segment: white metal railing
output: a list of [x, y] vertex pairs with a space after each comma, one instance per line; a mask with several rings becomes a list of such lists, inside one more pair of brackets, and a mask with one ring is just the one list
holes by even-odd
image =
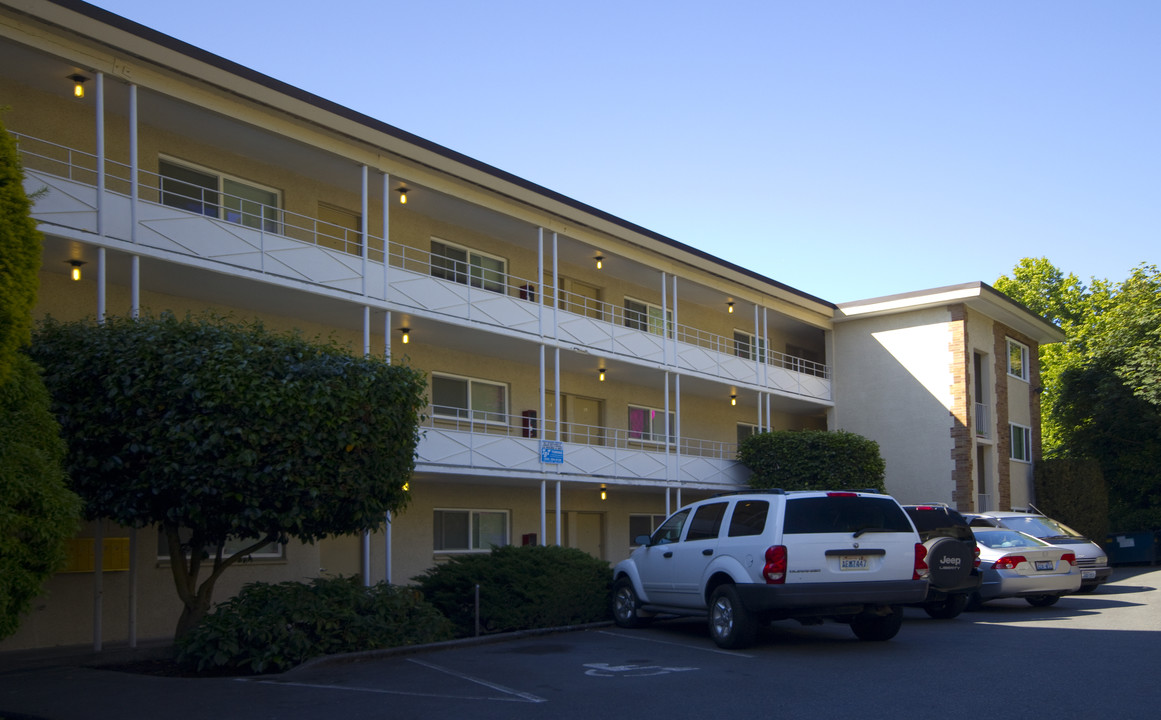
[[[613, 352], [627, 352], [614, 338], [621, 327], [676, 341], [681, 345], [709, 351], [717, 356], [716, 364], [696, 368], [728, 379], [759, 382], [761, 366], [783, 369], [806, 377], [829, 381], [831, 374], [829, 365], [775, 351], [687, 325], [665, 322], [649, 313], [608, 302], [507, 273], [400, 244], [389, 245], [388, 266], [466, 286], [486, 295], [492, 293], [532, 303], [539, 303], [538, 292], [544, 292], [546, 304], [567, 313], [597, 321], [604, 326], [604, 338], [589, 342], [596, 348]], [[208, 217], [227, 225], [242, 226], [260, 234], [288, 238], [356, 258], [363, 257], [363, 234], [316, 218], [261, 204], [250, 199], [170, 180], [157, 173], [138, 169], [138, 197], [142, 202]], [[96, 155], [19, 133], [11, 133], [17, 140], [23, 167], [90, 186], [98, 182]], [[106, 159], [105, 190], [126, 197], [130, 196], [132, 170], [129, 165]], [[788, 384], [771, 383], [772, 387], [829, 400], [829, 387], [800, 382]], [[367, 233], [367, 260], [383, 266], [383, 238]], [[726, 372], [722, 366], [729, 361], [752, 362], [750, 373]], [[262, 270], [269, 272], [264, 259], [270, 251], [261, 245]], [[347, 281], [354, 281], [361, 274], [356, 265]]]
[[977, 436], [985, 438], [990, 437], [991, 419], [989, 406], [982, 403], [975, 403], [975, 431]]
[[679, 451], [681, 455], [733, 461], [737, 459], [737, 444], [703, 439], [671, 437], [668, 444], [661, 435], [652, 432], [566, 422], [556, 423], [555, 419], [541, 420], [533, 416], [498, 413], [447, 406], [431, 405], [427, 411], [424, 427], [538, 440], [550, 440], [583, 445], [672, 454]]

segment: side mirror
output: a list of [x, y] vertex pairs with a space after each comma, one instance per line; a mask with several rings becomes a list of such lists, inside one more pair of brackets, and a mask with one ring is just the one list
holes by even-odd
[[634, 543], [641, 546], [650, 546], [650, 535], [639, 535], [634, 538]]

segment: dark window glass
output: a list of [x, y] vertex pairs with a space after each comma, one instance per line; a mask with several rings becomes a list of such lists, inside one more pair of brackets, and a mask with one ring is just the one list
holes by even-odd
[[862, 530], [900, 532], [912, 532], [912, 527], [905, 514], [897, 503], [887, 498], [848, 496], [825, 496], [805, 498], [789, 498], [787, 504], [784, 534], [836, 533], [854, 533]]
[[765, 501], [743, 501], [736, 504], [730, 523], [728, 537], [735, 537], [759, 535], [764, 531], [769, 510], [769, 503]]
[[671, 543], [677, 542], [680, 538], [683, 527], [689, 515], [689, 509], [685, 509], [673, 515], [662, 524], [652, 536], [651, 541], [652, 545]]
[[164, 205], [216, 218], [219, 214], [218, 178], [212, 175], [161, 160], [159, 165], [162, 195], [162, 201]]
[[703, 505], [699, 507], [690, 522], [690, 526], [686, 536], [687, 541], [717, 538], [727, 504], [723, 502]]

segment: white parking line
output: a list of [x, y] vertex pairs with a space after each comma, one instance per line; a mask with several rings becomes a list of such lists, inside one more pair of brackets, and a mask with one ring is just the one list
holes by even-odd
[[503, 693], [515, 696], [525, 701], [537, 703], [546, 702], [547, 700], [531, 694], [510, 689], [503, 686], [429, 663], [416, 659], [408, 659], [409, 662], [441, 672], [475, 683], [485, 686]]
[[263, 684], [346, 691], [460, 700], [486, 700], [510, 702], [525, 702], [538, 703], [547, 702], [547, 699], [516, 690], [416, 659], [408, 659], [409, 662], [483, 686], [504, 694], [503, 696], [472, 696], [415, 692], [369, 687], [269, 680], [253, 680], [246, 678], [237, 678], [241, 681]]
[[602, 630], [597, 632], [619, 638], [636, 640], [674, 646], [689, 649], [737, 657], [748, 658], [753, 658], [754, 656], [749, 654], [719, 649], [660, 640], [644, 637], [638, 634], [630, 633], [624, 634]]

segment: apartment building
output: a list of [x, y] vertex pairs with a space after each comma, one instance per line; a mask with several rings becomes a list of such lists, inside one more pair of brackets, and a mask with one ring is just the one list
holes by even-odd
[[[45, 241], [38, 313], [64, 319], [145, 312], [214, 310], [339, 339], [352, 348], [424, 370], [430, 399], [407, 508], [372, 535], [268, 549], [218, 583], [221, 598], [252, 580], [279, 581], [342, 573], [402, 583], [450, 556], [511, 543], [559, 543], [615, 562], [666, 513], [688, 501], [744, 486], [749, 473], [735, 461], [738, 440], [765, 429], [864, 429], [885, 448], [892, 490], [972, 508], [991, 492], [1003, 504], [1012, 483], [994, 462], [973, 495], [972, 452], [943, 477], [924, 470], [895, 474], [892, 465], [924, 465], [933, 448], [886, 427], [883, 402], [931, 404], [913, 393], [914, 379], [864, 352], [880, 334], [874, 323], [926, 323], [939, 303], [909, 309], [835, 305], [105, 11], [75, 0], [0, 1], [0, 106], [18, 147]], [[170, 635], [180, 610], [157, 533], [94, 523], [75, 540], [73, 561], [1, 650]], [[929, 339], [951, 356], [913, 355], [971, 377], [976, 349], [989, 369], [1001, 361], [995, 346], [974, 344], [986, 325], [1013, 329], [1034, 375], [1037, 343], [1054, 339], [1050, 325], [981, 289], [981, 301], [947, 298], [942, 311], [959, 315], [962, 347], [950, 352], [956, 330]], [[974, 397], [1028, 408], [1004, 415], [1033, 433], [1024, 445], [1034, 456], [1039, 419], [1034, 393], [990, 381], [974, 386], [957, 380], [964, 392], [942, 406], [970, 428]], [[965, 447], [1004, 452], [993, 419], [992, 440], [970, 433]], [[92, 547], [103, 547], [102, 568], [94, 568]], [[901, 415], [923, 425], [919, 414], [902, 407]]]
[[1034, 501], [1032, 478], [1033, 462], [1040, 457], [1040, 379], [1037, 359], [1039, 344], [1064, 341], [1061, 330], [982, 282], [959, 285], [840, 304], [836, 318], [834, 363], [843, 370], [836, 374], [835, 394], [843, 400], [833, 415], [836, 425], [878, 441], [887, 467], [887, 486], [898, 498], [911, 502], [944, 502], [966, 511], [1024, 509]]

